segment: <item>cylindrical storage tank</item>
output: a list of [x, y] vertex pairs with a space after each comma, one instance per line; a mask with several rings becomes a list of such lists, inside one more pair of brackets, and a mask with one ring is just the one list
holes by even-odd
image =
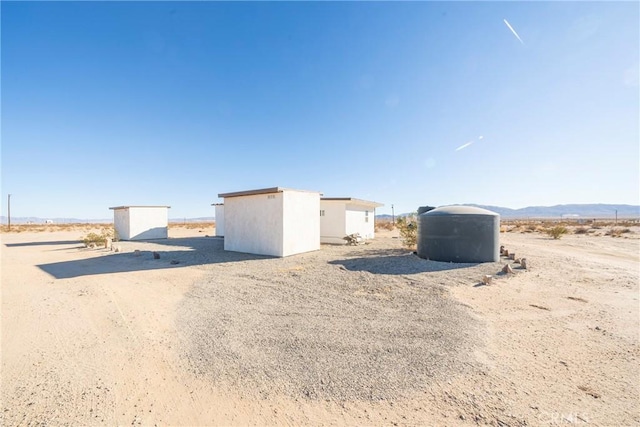
[[500, 222], [499, 214], [491, 211], [475, 207], [461, 206], [445, 206], [426, 212], [418, 216], [417, 248], [418, 255], [422, 258], [437, 261], [465, 263], [484, 262], [499, 262], [499, 244]]
[[430, 211], [434, 209], [435, 209], [435, 207], [429, 206], [420, 206], [419, 208], [418, 206], [417, 214], [420, 215], [423, 213]]

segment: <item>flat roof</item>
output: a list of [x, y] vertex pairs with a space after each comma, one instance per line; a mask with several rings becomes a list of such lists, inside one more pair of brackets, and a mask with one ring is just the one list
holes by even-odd
[[381, 207], [385, 205], [377, 202], [354, 198], [348, 197], [322, 197], [320, 201], [340, 201], [349, 202], [355, 204], [370, 206], [375, 207]]
[[252, 190], [242, 191], [218, 194], [218, 197], [223, 198], [235, 197], [255, 195], [266, 194], [278, 193], [287, 191], [302, 192], [322, 194], [318, 191], [300, 190], [295, 189], [280, 187], [271, 187], [267, 188]]
[[153, 206], [145, 205], [147, 206], [139, 205], [126, 205], [128, 206], [123, 206], [111, 207], [108, 209], [115, 210], [132, 208], [172, 208], [169, 206]]

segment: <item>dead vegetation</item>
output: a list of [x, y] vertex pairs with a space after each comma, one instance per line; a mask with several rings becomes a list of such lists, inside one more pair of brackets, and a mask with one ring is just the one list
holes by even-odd
[[395, 229], [395, 225], [393, 221], [388, 219], [376, 219], [375, 227], [375, 231], [386, 230], [391, 231]]
[[2, 224], [0, 227], [0, 233], [29, 233], [48, 232], [73, 231], [90, 232], [96, 230], [100, 230], [113, 227], [113, 223], [70, 223], [46, 224], [40, 223], [38, 224], [12, 224], [9, 230], [8, 224]]
[[551, 219], [539, 220], [520, 220], [502, 219], [500, 230], [503, 233], [539, 233], [548, 235], [554, 239], [558, 239], [568, 234], [587, 236], [587, 235], [596, 236], [625, 237], [633, 235], [637, 235], [640, 230], [640, 220], [628, 219], [615, 221], [603, 219], [581, 220], [555, 220]]
[[[114, 223], [57, 223], [51, 224], [39, 223], [37, 224], [12, 224], [10, 228], [7, 224], [0, 225], [0, 233], [26, 233], [49, 232], [70, 231], [91, 232], [96, 230], [100, 231], [106, 228], [112, 228]], [[169, 223], [169, 229], [183, 228], [186, 229], [203, 229], [215, 227], [215, 221], [208, 221], [206, 222], [173, 222]]]
[[215, 221], [205, 221], [201, 222], [169, 222], [169, 229], [176, 229], [180, 228], [187, 229], [198, 229], [215, 228]]

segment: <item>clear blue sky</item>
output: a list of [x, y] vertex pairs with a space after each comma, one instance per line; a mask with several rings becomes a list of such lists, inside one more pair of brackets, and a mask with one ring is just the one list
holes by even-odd
[[[1, 2], [2, 32], [2, 214], [6, 216], [6, 196], [11, 193], [12, 216], [110, 218], [112, 205], [171, 204], [170, 217], [212, 216], [218, 193], [276, 186], [322, 191], [326, 196], [351, 196], [385, 203], [377, 213], [408, 212], [420, 205], [475, 203], [513, 207], [575, 203], [639, 203], [639, 86], [639, 3], [580, 2], [332, 3], [10, 2]], [[503, 21], [507, 19], [522, 43]]]

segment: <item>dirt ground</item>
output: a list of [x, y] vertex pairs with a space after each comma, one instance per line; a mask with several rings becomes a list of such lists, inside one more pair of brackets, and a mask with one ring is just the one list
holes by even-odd
[[2, 425], [484, 425], [509, 426], [573, 424], [613, 426], [640, 425], [640, 364], [639, 315], [640, 235], [637, 230], [620, 237], [569, 234], [557, 241], [537, 233], [501, 233], [501, 244], [529, 261], [527, 271], [514, 264], [514, 274], [496, 276], [490, 287], [480, 283], [485, 274], [495, 275], [505, 263], [453, 264], [422, 260], [403, 248], [394, 232], [382, 231], [372, 243], [355, 247], [323, 245], [320, 251], [280, 259], [225, 252], [211, 229], [171, 228], [170, 239], [150, 242], [119, 242], [120, 252], [82, 247], [79, 230], [1, 234], [2, 344]]

